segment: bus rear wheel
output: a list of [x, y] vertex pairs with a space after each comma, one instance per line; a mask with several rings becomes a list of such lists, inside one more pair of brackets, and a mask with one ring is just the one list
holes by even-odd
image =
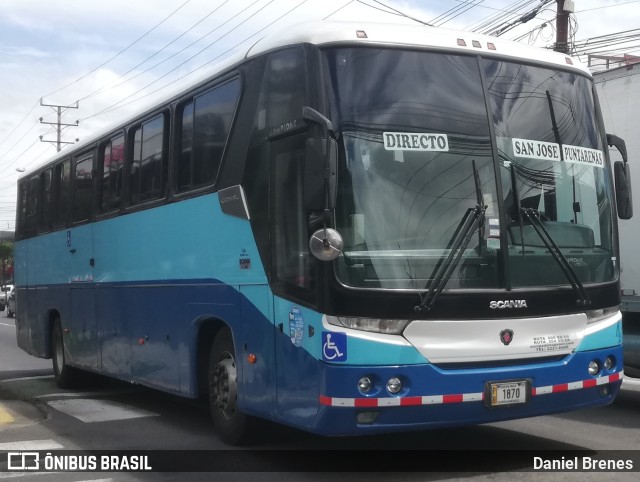
[[71, 388], [77, 384], [77, 370], [67, 365], [65, 359], [64, 341], [60, 318], [59, 317], [55, 319], [51, 336], [51, 351], [55, 381], [60, 388]]
[[245, 442], [250, 434], [251, 418], [237, 409], [237, 393], [238, 389], [236, 363], [232, 336], [230, 330], [225, 328], [217, 334], [212, 344], [208, 370], [209, 398], [209, 404], [214, 427], [219, 436], [226, 444], [239, 445]]

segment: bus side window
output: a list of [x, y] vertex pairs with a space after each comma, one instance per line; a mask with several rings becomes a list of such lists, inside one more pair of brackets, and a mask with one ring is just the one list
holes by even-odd
[[287, 125], [301, 120], [302, 110], [307, 92], [307, 84], [304, 66], [304, 55], [301, 48], [291, 48], [270, 54], [268, 59], [255, 119], [252, 143], [260, 142], [273, 133], [277, 132]]
[[134, 134], [132, 163], [130, 173], [130, 202], [134, 204], [162, 197], [166, 169], [165, 148], [165, 116], [161, 114], [135, 128]]
[[70, 185], [71, 176], [70, 178], [71, 169], [70, 160], [67, 160], [62, 163], [55, 166], [54, 179], [54, 200], [53, 204], [54, 208], [52, 214], [52, 226], [58, 228], [66, 226], [69, 217], [71, 184]]
[[75, 165], [74, 180], [73, 222], [79, 222], [88, 220], [91, 215], [91, 210], [93, 202], [93, 157], [92, 155], [76, 161]]
[[40, 179], [39, 175], [34, 175], [29, 179], [28, 184], [27, 202], [26, 211], [26, 233], [28, 236], [32, 236], [36, 234], [38, 226], [38, 219], [40, 199]]
[[27, 196], [28, 190], [28, 180], [23, 180], [19, 182], [18, 196], [17, 215], [16, 234], [20, 239], [28, 237], [26, 231]]
[[41, 174], [42, 192], [42, 211], [39, 229], [40, 232], [49, 232], [51, 225], [53, 210], [53, 188], [52, 182], [53, 174], [52, 169], [47, 169]]
[[240, 80], [236, 78], [220, 85], [209, 91], [196, 97], [193, 101], [185, 105], [182, 112], [182, 123], [180, 155], [177, 168], [177, 183], [178, 191], [182, 192], [214, 183], [217, 177], [234, 117], [240, 93]]
[[119, 135], [106, 143], [102, 148], [101, 153], [102, 175], [101, 198], [101, 212], [108, 212], [119, 207], [122, 193], [122, 186], [124, 163], [124, 135]]

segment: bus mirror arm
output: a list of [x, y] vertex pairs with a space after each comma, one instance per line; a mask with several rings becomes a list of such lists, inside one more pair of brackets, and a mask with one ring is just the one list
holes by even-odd
[[303, 106], [303, 118], [308, 122], [319, 125], [323, 131], [323, 138], [311, 137], [307, 139], [305, 157], [304, 181], [305, 205], [308, 210], [317, 212], [322, 211], [326, 217], [330, 211], [334, 209], [335, 205], [337, 189], [336, 183], [337, 163], [337, 143], [332, 136], [333, 126], [331, 121], [318, 111], [308, 106]]
[[632, 192], [630, 171], [627, 154], [626, 144], [624, 140], [617, 136], [610, 134], [606, 135], [608, 145], [616, 148], [621, 153], [622, 161], [614, 162], [614, 174], [617, 210], [619, 219], [631, 219], [633, 215]]
[[322, 212], [321, 216], [315, 220], [322, 221], [322, 227], [314, 232], [309, 241], [309, 248], [313, 256], [322, 261], [331, 261], [337, 258], [342, 252], [344, 244], [342, 237], [336, 230], [328, 227], [332, 218], [332, 212], [336, 205], [337, 185], [336, 181], [337, 171], [337, 143], [333, 136], [333, 126], [330, 120], [313, 108], [307, 106], [303, 108], [303, 118], [308, 122], [319, 125], [323, 131], [323, 138], [309, 137], [306, 143], [304, 178], [304, 189], [305, 207], [313, 213]]

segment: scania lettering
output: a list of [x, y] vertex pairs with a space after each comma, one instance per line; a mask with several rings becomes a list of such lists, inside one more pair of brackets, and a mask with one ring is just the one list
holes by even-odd
[[607, 143], [623, 148], [623, 141], [604, 132], [589, 70], [564, 55], [492, 38], [422, 26], [323, 22], [291, 28], [260, 40], [200, 79], [56, 155], [19, 178], [15, 257], [17, 345], [37, 357], [52, 358], [55, 378], [60, 387], [73, 386], [79, 371], [98, 373], [191, 398], [208, 398], [215, 431], [227, 443], [242, 443], [259, 417], [322, 435], [358, 435], [492, 422], [607, 405], [615, 399], [623, 377], [621, 341], [617, 218], [627, 187], [624, 176], [613, 179]]
[[527, 308], [527, 304], [526, 300], [507, 300], [503, 301], [490, 301], [490, 308], [493, 309], [520, 308]]

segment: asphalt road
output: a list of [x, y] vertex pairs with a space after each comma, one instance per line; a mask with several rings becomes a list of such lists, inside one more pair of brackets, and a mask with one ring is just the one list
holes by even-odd
[[[50, 360], [35, 359], [16, 348], [13, 321], [0, 314], [0, 482], [7, 480], [49, 482], [67, 481], [210, 480], [293, 481], [304, 480], [422, 480], [637, 480], [640, 467], [640, 380], [625, 378], [622, 391], [614, 403], [608, 407], [487, 425], [368, 437], [324, 438], [267, 423], [263, 423], [252, 444], [243, 449], [231, 449], [220, 442], [212, 429], [207, 407], [199, 402], [186, 400], [141, 387], [94, 376], [88, 377], [84, 386], [72, 391], [58, 389], [53, 380]], [[132, 454], [155, 454], [154, 462], [166, 468], [174, 464], [185, 467], [211, 464], [224, 469], [224, 473], [127, 472], [6, 472], [7, 464], [2, 465], [2, 453], [18, 450], [63, 450], [85, 455], [100, 451], [128, 450]], [[575, 472], [570, 467], [564, 472], [531, 472], [535, 456], [545, 459], [560, 458], [565, 452], [605, 460], [634, 457], [636, 472]], [[180, 452], [161, 452], [160, 460], [155, 450]], [[625, 454], [611, 451], [634, 450]]]

